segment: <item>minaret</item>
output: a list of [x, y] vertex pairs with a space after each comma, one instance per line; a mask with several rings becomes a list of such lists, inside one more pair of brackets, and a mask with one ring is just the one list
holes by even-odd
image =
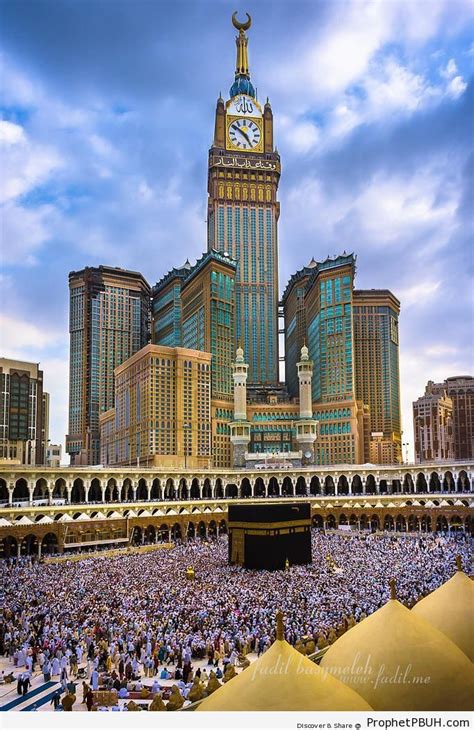
[[229, 424], [231, 433], [230, 438], [233, 449], [233, 467], [242, 467], [246, 465], [245, 454], [248, 450], [248, 445], [250, 441], [250, 423], [247, 422], [247, 406], [246, 393], [248, 370], [248, 365], [244, 361], [244, 356], [243, 349], [239, 346], [236, 352], [236, 361], [232, 365], [234, 385], [234, 420]]
[[301, 360], [297, 363], [297, 367], [299, 382], [299, 402], [300, 408], [299, 419], [296, 423], [296, 439], [302, 452], [302, 465], [314, 464], [314, 443], [317, 437], [318, 426], [318, 422], [313, 419], [312, 404], [312, 385], [313, 363], [309, 358], [309, 350], [304, 344], [301, 350]]

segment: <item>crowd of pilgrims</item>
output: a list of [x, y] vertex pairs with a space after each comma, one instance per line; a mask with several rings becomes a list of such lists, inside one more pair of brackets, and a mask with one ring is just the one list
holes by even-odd
[[[408, 606], [449, 579], [455, 571], [455, 555], [461, 554], [465, 570], [469, 570], [469, 542], [462, 537], [324, 534], [314, 530], [312, 536], [313, 564], [272, 572], [250, 571], [227, 564], [227, 537], [211, 542], [199, 540], [152, 552], [53, 564], [25, 561], [2, 561], [0, 571], [3, 592], [0, 619], [0, 654], [9, 658], [9, 667], [25, 672], [40, 671], [65, 683], [78, 676], [79, 666], [94, 690], [99, 686], [100, 672], [116, 678], [117, 687], [140, 677], [179, 679], [182, 687], [188, 686], [193, 676], [193, 660], [204, 659], [212, 670], [240, 665], [246, 654], [260, 655], [275, 639], [275, 613], [280, 608], [285, 614], [285, 637], [291, 644], [313, 650], [333, 642], [337, 636], [384, 604], [389, 596], [388, 580], [396, 577], [398, 598]], [[196, 580], [188, 580], [185, 570], [192, 565]]]

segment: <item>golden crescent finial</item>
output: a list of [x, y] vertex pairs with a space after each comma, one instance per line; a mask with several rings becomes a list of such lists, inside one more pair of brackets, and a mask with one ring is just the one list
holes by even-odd
[[247, 21], [243, 23], [239, 22], [237, 19], [237, 11], [235, 11], [232, 16], [232, 22], [235, 28], [240, 31], [244, 31], [248, 30], [251, 26], [252, 21], [251, 16], [247, 13], [246, 12], [247, 17]]

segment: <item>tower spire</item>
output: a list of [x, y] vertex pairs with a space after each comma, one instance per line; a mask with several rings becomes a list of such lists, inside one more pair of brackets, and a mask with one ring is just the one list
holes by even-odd
[[236, 38], [237, 53], [235, 77], [236, 78], [243, 76], [248, 79], [250, 78], [248, 59], [248, 39], [244, 32], [251, 27], [251, 16], [247, 13], [247, 21], [242, 23], [237, 20], [237, 11], [232, 14], [232, 22], [234, 26], [239, 32], [239, 34]]
[[230, 91], [231, 98], [239, 94], [245, 94], [255, 98], [256, 94], [255, 90], [250, 80], [250, 76], [248, 58], [248, 39], [245, 33], [250, 27], [252, 22], [251, 17], [247, 12], [247, 22], [241, 22], [237, 20], [237, 11], [232, 14], [232, 22], [234, 26], [239, 32], [236, 38], [237, 55], [236, 62], [235, 79]]

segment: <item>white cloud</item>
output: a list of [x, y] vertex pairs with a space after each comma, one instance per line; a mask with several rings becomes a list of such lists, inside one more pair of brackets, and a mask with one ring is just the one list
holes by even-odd
[[300, 104], [326, 101], [344, 92], [352, 85], [361, 82], [378, 54], [387, 44], [395, 44], [411, 50], [437, 36], [441, 28], [451, 36], [471, 21], [471, 11], [467, 2], [451, 0], [435, 0], [431, 2], [428, 13], [426, 3], [406, 2], [387, 2], [383, 0], [359, 1], [346, 3], [334, 3], [327, 21], [316, 35], [314, 30], [301, 38], [293, 54], [285, 53], [281, 62], [271, 67], [277, 94], [280, 87], [293, 99], [298, 98]]
[[449, 356], [451, 357], [459, 354], [459, 349], [451, 345], [441, 343], [425, 348], [424, 350], [425, 354], [430, 357], [444, 357]]
[[2, 260], [4, 264], [13, 264], [34, 265], [36, 261], [35, 255], [38, 250], [50, 237], [55, 217], [55, 212], [52, 206], [46, 205], [35, 208], [24, 208], [11, 201], [2, 205]]
[[11, 63], [5, 54], [0, 54], [0, 63], [2, 70], [2, 82], [0, 86], [1, 99], [4, 106], [34, 106], [38, 98], [38, 90], [32, 80]]
[[61, 160], [57, 151], [50, 147], [32, 142], [26, 134], [24, 129], [19, 125], [3, 120], [0, 124], [0, 139], [2, 166], [3, 170], [0, 182], [0, 202], [12, 200], [28, 192], [47, 180], [51, 174], [61, 166]]
[[440, 169], [418, 170], [414, 175], [397, 176], [381, 173], [375, 174], [362, 189], [355, 191], [348, 189], [335, 193], [327, 191], [318, 178], [305, 178], [289, 192], [286, 203], [285, 226], [307, 227], [306, 236], [317, 235], [318, 239], [330, 241], [336, 240], [353, 241], [354, 230], [366, 249], [380, 249], [405, 245], [412, 240], [428, 240], [428, 246], [439, 249], [448, 242], [456, 222], [459, 191], [454, 185], [452, 189], [445, 185], [444, 178]]
[[281, 144], [285, 145], [298, 154], [301, 153], [306, 153], [316, 145], [320, 140], [320, 131], [316, 125], [309, 121], [299, 121], [295, 118], [289, 115], [282, 114], [277, 117], [276, 122], [276, 133]]
[[[367, 71], [358, 81], [357, 87], [350, 87], [339, 95], [325, 112], [326, 119], [323, 132], [315, 125], [305, 119], [298, 109], [292, 114], [282, 115], [276, 119], [277, 134], [289, 150], [306, 153], [317, 145], [319, 153], [340, 145], [344, 137], [363, 124], [369, 124], [389, 119], [392, 123], [394, 118], [411, 114], [442, 98], [444, 93], [443, 87], [435, 87], [422, 75], [401, 64], [392, 55], [372, 61], [369, 65]], [[455, 78], [449, 82], [451, 96], [459, 95], [466, 88]]]
[[411, 114], [426, 106], [442, 96], [441, 90], [434, 87], [421, 75], [402, 65], [393, 57], [389, 56], [371, 63], [366, 75], [360, 80], [357, 89], [350, 89], [343, 94], [338, 102], [327, 112], [327, 123], [322, 136], [322, 143], [325, 148], [331, 148], [354, 129], [362, 124], [368, 124], [388, 119], [393, 121], [394, 117]]
[[[342, 138], [358, 126], [384, 120], [392, 122], [395, 116], [412, 114], [430, 104], [441, 101], [446, 94], [456, 99], [466, 88], [465, 81], [457, 73], [456, 60], [450, 59], [440, 71], [443, 81], [437, 85], [428, 79], [431, 69], [416, 67], [420, 46], [437, 37], [441, 30], [448, 37], [471, 21], [467, 2], [452, 0], [433, 0], [428, 14], [425, 3], [389, 2], [382, 0], [335, 3], [326, 23], [317, 32], [301, 37], [293, 56], [290, 51], [282, 54], [282, 61], [272, 65], [272, 75], [266, 80], [284, 111], [291, 120], [294, 136], [283, 134], [284, 145], [297, 152], [306, 152], [315, 147], [327, 149], [340, 144]], [[326, 119], [321, 132], [302, 127], [299, 145], [298, 124], [306, 124], [315, 110]]]
[[451, 79], [453, 77], [457, 74], [457, 66], [455, 60], [451, 58], [445, 67], [440, 68], [440, 74], [443, 78], [447, 79]]
[[281, 87], [296, 92], [303, 97], [329, 98], [342, 91], [361, 77], [365, 72], [372, 57], [390, 36], [391, 16], [390, 7], [383, 8], [380, 3], [362, 2], [351, 6], [335, 4], [333, 14], [327, 26], [323, 28], [316, 40], [311, 39], [305, 47], [299, 44], [294, 57], [287, 57], [272, 70]]
[[458, 75], [453, 78], [448, 85], [447, 90], [447, 94], [455, 98], [459, 97], [463, 93], [467, 87], [467, 84], [462, 77]]
[[25, 136], [23, 128], [19, 125], [13, 123], [6, 120], [0, 120], [0, 144], [4, 145], [8, 145], [17, 144], [25, 141]]
[[110, 142], [104, 138], [97, 134], [92, 134], [89, 138], [90, 145], [94, 154], [108, 160], [117, 160], [117, 154], [116, 150]]
[[387, 57], [381, 64], [370, 70], [363, 85], [368, 97], [369, 114], [372, 118], [389, 115], [394, 111], [413, 111], [436, 95], [436, 90], [430, 86], [422, 76], [413, 72], [408, 68], [401, 65], [392, 57]]
[[467, 84], [461, 75], [459, 75], [457, 65], [455, 60], [452, 57], [445, 66], [440, 68], [439, 71], [441, 77], [446, 80], [445, 94], [453, 98], [457, 98], [464, 92], [467, 87]]
[[1, 313], [0, 314], [0, 344], [3, 356], [8, 357], [24, 359], [29, 356], [36, 350], [42, 350], [55, 345], [65, 338], [64, 332], [40, 327], [25, 320], [21, 320], [17, 318]]
[[411, 307], [413, 306], [424, 307], [433, 305], [433, 300], [440, 289], [442, 282], [438, 280], [425, 279], [427, 280], [418, 280], [412, 285], [398, 290], [398, 296], [403, 303], [403, 307]]
[[441, 226], [448, 225], [446, 233], [451, 231], [450, 225], [455, 215], [458, 200], [449, 197], [444, 201], [436, 201], [442, 182], [442, 177], [433, 173], [421, 171], [410, 177], [399, 177], [377, 174], [354, 203], [353, 208], [357, 213], [367, 240], [375, 243], [381, 240], [386, 244], [395, 243], [404, 235], [416, 236], [424, 230], [436, 228], [438, 236]]

